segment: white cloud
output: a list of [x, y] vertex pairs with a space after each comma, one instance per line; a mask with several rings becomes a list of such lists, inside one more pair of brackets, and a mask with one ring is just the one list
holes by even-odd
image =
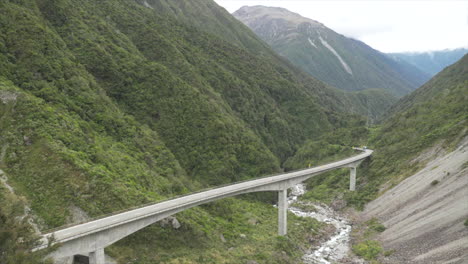
[[232, 13], [244, 5], [254, 5], [277, 6], [286, 8], [301, 15], [321, 22], [338, 33], [358, 39], [383, 52], [418, 51], [449, 49], [460, 47], [468, 47], [468, 1], [382, 1], [357, 1], [351, 0], [345, 1], [295, 0], [214, 0]]

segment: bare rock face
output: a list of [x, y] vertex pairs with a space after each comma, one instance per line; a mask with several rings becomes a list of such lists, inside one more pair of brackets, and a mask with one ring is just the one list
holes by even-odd
[[180, 228], [181, 226], [180, 222], [177, 219], [177, 218], [171, 216], [166, 218], [165, 218], [160, 221], [160, 226], [165, 227], [169, 227], [169, 226], [176, 230]]
[[220, 234], [220, 238], [223, 243], [226, 243], [227, 242], [226, 239], [225, 239], [223, 234]]
[[17, 98], [18, 94], [14, 92], [6, 91], [0, 91], [0, 101], [2, 101], [2, 103], [6, 104], [10, 102], [15, 102]]
[[80, 208], [74, 205], [70, 205], [72, 206], [69, 206], [70, 218], [68, 221], [68, 222], [75, 223], [86, 222], [86, 221], [90, 220], [90, 218], [87, 213]]
[[181, 226], [180, 222], [174, 217], [172, 220], [172, 228], [175, 229], [179, 229]]
[[32, 143], [31, 139], [27, 136], [23, 136], [24, 144], [28, 146], [31, 145], [32, 145]]

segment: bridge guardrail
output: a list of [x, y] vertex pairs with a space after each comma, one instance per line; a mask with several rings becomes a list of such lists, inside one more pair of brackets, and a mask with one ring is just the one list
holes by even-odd
[[[286, 173], [292, 173], [299, 172], [305, 170], [305, 169], [299, 169], [286, 172], [279, 172], [275, 174], [271, 174], [263, 176], [256, 178], [252, 178], [232, 183], [228, 183], [224, 184], [201, 189], [196, 191], [185, 194], [178, 195], [173, 197], [152, 202], [144, 204], [113, 212], [90, 218], [89, 220], [65, 225], [45, 230], [42, 233], [42, 235], [50, 234], [63, 229], [72, 227], [77, 226], [82, 224], [112, 216], [145, 207], [177, 199], [187, 196], [196, 194], [216, 189], [235, 185], [255, 180], [259, 180], [272, 177], [283, 175]], [[339, 161], [333, 161], [324, 164], [312, 167], [315, 168], [321, 166], [325, 166]], [[350, 159], [363, 154], [362, 153], [346, 158]], [[352, 148], [356, 150], [365, 151], [365, 149]], [[307, 168], [308, 169], [312, 168]]]

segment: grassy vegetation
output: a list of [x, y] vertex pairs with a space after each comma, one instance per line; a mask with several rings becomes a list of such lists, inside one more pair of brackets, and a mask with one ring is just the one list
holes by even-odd
[[[316, 140], [326, 134], [342, 133], [349, 127], [362, 122], [362, 118], [346, 112], [351, 102], [342, 94], [307, 76], [276, 55], [243, 26], [232, 18], [222, 19], [227, 14], [211, 2], [195, 5], [189, 0], [184, 8], [174, 1], [148, 1], [157, 8], [151, 9], [134, 0], [102, 1], [78, 0], [10, 0], [0, 2], [0, 168], [7, 173], [16, 192], [25, 198], [40, 221], [42, 231], [76, 221], [71, 208], [79, 207], [91, 218], [217, 185], [251, 178], [280, 171], [281, 164], [289, 158], [305, 140]], [[205, 263], [209, 261], [237, 263], [244, 261], [243, 254], [261, 263], [267, 263], [269, 259], [278, 259], [278, 264], [297, 260], [302, 250], [296, 246], [306, 243], [307, 230], [320, 234], [317, 223], [292, 218], [291, 234], [287, 239], [276, 239], [275, 209], [268, 203], [255, 201], [250, 197], [193, 209], [179, 216], [184, 226], [179, 230], [167, 230], [156, 225], [135, 234], [107, 250], [121, 262], [153, 263], [157, 261]], [[244, 217], [251, 211], [267, 225], [258, 228], [246, 227]], [[235, 249], [225, 253], [226, 245], [218, 243], [221, 233]], [[217, 18], [207, 25], [199, 14], [210, 14]], [[237, 32], [233, 44], [226, 33], [228, 29]], [[238, 234], [255, 234], [254, 238], [240, 239]], [[258, 195], [259, 200], [272, 201], [269, 195]], [[201, 249], [211, 253], [212, 257], [203, 256]], [[217, 30], [217, 25], [224, 25], [226, 29]], [[162, 12], [169, 9], [183, 12]]]
[[[429, 82], [410, 95], [402, 99], [392, 110], [393, 115], [389, 116], [380, 126], [372, 127], [360, 134], [366, 135], [360, 140], [359, 134], [351, 134], [357, 141], [353, 143], [347, 142], [347, 144], [364, 144], [375, 151], [371, 158], [363, 163], [358, 169], [357, 184], [358, 192], [346, 192], [348, 178], [346, 176], [347, 172], [332, 172], [328, 175], [321, 175], [310, 180], [309, 187], [314, 188], [316, 194], [310, 194], [312, 199], [329, 202], [337, 197], [344, 198], [347, 204], [362, 210], [366, 203], [376, 198], [379, 194], [395, 185], [421, 168], [427, 160], [417, 157], [435, 146], [446, 151], [452, 151], [457, 144], [467, 135], [466, 123], [468, 110], [466, 103], [468, 96], [467, 64], [468, 58], [466, 55], [462, 60], [440, 73]], [[324, 147], [322, 142], [322, 146], [307, 144], [292, 157], [290, 161], [298, 161], [297, 166], [305, 161], [303, 153], [319, 153], [331, 147]], [[343, 149], [336, 148], [337, 153], [344, 152]], [[347, 136], [336, 136], [338, 140]], [[436, 181], [431, 185], [437, 185]]]
[[25, 200], [11, 193], [0, 182], [0, 263], [5, 264], [51, 264], [52, 262], [43, 259], [47, 252], [43, 252], [31, 254], [28, 250], [37, 243], [37, 239], [31, 226], [28, 222], [29, 216], [24, 215], [25, 211], [24, 210]]
[[367, 240], [357, 244], [352, 247], [353, 252], [357, 255], [369, 261], [374, 260], [376, 260], [379, 255], [383, 252], [383, 250], [378, 241], [368, 240]]
[[[318, 140], [306, 142], [303, 147], [298, 150], [295, 155], [287, 160], [283, 165], [286, 170], [292, 170], [305, 168], [309, 166], [317, 166], [342, 159], [360, 153], [352, 149], [353, 145], [354, 147], [366, 145], [367, 139], [369, 135], [369, 129], [365, 128], [363, 120], [358, 120], [350, 127], [346, 129], [338, 129], [324, 136]], [[342, 199], [352, 194], [349, 191], [349, 169], [340, 169], [318, 175], [312, 178], [307, 181], [307, 188], [309, 191], [300, 199], [305, 199], [313, 201], [319, 201], [329, 203], [338, 197]], [[358, 169], [358, 176], [360, 173], [360, 169]]]
[[[379, 193], [394, 186], [402, 180], [414, 173], [428, 161], [423, 158], [415, 159], [435, 146], [447, 151], [453, 151], [455, 146], [467, 135], [466, 125], [468, 109], [466, 102], [468, 94], [468, 87], [467, 70], [468, 56], [466, 56], [457, 63], [438, 74], [433, 79], [410, 95], [402, 99], [392, 110], [393, 115], [388, 118], [378, 129], [372, 131], [368, 145], [375, 150], [370, 163], [362, 168], [362, 173], [358, 180], [358, 184], [362, 186], [361, 190], [349, 197], [348, 202], [361, 209], [365, 203], [375, 198]], [[385, 189], [379, 188], [385, 184]]]
[[[217, 213], [211, 216], [199, 207], [185, 211], [177, 216], [182, 225], [181, 229], [163, 228], [157, 224], [146, 228], [140, 235], [134, 234], [105, 250], [110, 254], [115, 256], [124, 263], [131, 260], [137, 263], [243, 263], [253, 259], [259, 263], [297, 263], [303, 254], [300, 248], [306, 248], [310, 237], [316, 239], [324, 235], [319, 229], [324, 225], [314, 219], [297, 217], [292, 214], [288, 214], [288, 237], [277, 237], [277, 210], [271, 206], [266, 208], [261, 202], [250, 202], [231, 198], [208, 204], [202, 208]], [[127, 244], [133, 244], [137, 248], [144, 248], [143, 253], [139, 250], [132, 251], [128, 248]], [[158, 250], [153, 250], [145, 245], [151, 245]], [[121, 255], [122, 250], [126, 253]], [[225, 241], [221, 238], [221, 234]]]
[[375, 217], [363, 223], [357, 223], [357, 225], [353, 226], [352, 237], [353, 242], [352, 249], [353, 253], [373, 263], [378, 263], [377, 258], [383, 255], [388, 255], [394, 253], [391, 251], [384, 251], [384, 250], [379, 241], [375, 240], [376, 235], [382, 232], [386, 229]]
[[[245, 38], [239, 37], [248, 31], [239, 23], [221, 22], [232, 26], [239, 36], [235, 44], [229, 42], [226, 34], [218, 34], [213, 24], [204, 30], [189, 22], [199, 14], [216, 13], [220, 22], [224, 13], [211, 4], [212, 11], [187, 6], [193, 15], [181, 20], [182, 14], [173, 15], [146, 7], [133, 0], [101, 1], [79, 0], [13, 0], [0, 2], [0, 168], [6, 172], [15, 191], [26, 200], [37, 217], [43, 230], [75, 221], [70, 208], [78, 207], [92, 217], [172, 197], [211, 186], [255, 177], [279, 171], [283, 163], [289, 169], [304, 168], [309, 162], [316, 166], [326, 157], [338, 158], [349, 153], [349, 146], [364, 143], [369, 133], [362, 118], [343, 111], [351, 108], [349, 98], [298, 71], [275, 55], [251, 34]], [[179, 230], [173, 230], [154, 225], [123, 240], [108, 249], [108, 253], [123, 263], [241, 263], [249, 258], [260, 263], [294, 263], [299, 257], [309, 234], [322, 235], [316, 222], [290, 216], [290, 235], [286, 238], [276, 238], [276, 213], [271, 204], [247, 197], [240, 199], [233, 198], [190, 210], [177, 215], [183, 225]], [[7, 249], [10, 264], [37, 258], [25, 254], [23, 249], [30, 246], [19, 242], [15, 234], [22, 231], [24, 222], [15, 227], [13, 198], [4, 197], [1, 211]], [[320, 200], [329, 197], [327, 189], [344, 190], [347, 179], [338, 172], [323, 184]], [[151, 0], [152, 5], [162, 4], [172, 9], [174, 2]], [[322, 149], [317, 153], [306, 148], [297, 150], [305, 141], [310, 149]], [[260, 224], [253, 226], [248, 224], [250, 218], [258, 219]], [[258, 195], [266, 202], [271, 196]], [[220, 242], [220, 235], [226, 238], [226, 243]]]

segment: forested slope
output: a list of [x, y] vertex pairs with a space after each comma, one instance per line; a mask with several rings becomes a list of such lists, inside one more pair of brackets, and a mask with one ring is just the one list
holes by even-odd
[[[279, 171], [282, 164], [306, 139], [317, 139], [330, 132], [363, 125], [363, 118], [347, 112], [353, 105], [355, 99], [304, 74], [276, 55], [250, 31], [211, 1], [200, 1], [200, 6], [191, 1], [155, 1], [141, 2], [130, 0], [106, 1], [77, 0], [14, 0], [0, 2], [0, 164], [17, 196], [31, 206], [32, 214], [42, 230], [163, 199], [207, 187], [255, 177]], [[311, 220], [290, 219], [301, 222], [291, 228], [291, 239], [275, 240], [276, 220], [274, 208], [261, 202], [228, 199], [211, 205], [190, 210], [179, 215], [183, 226], [181, 230], [171, 230], [154, 225], [109, 248], [107, 252], [123, 263], [135, 258], [142, 263], [181, 261], [200, 263], [247, 260], [254, 257], [260, 264], [273, 259], [279, 263], [292, 262], [300, 256], [300, 249], [292, 246], [291, 240], [302, 238], [295, 244], [306, 243], [307, 230], [317, 230], [319, 225]], [[10, 221], [1, 221], [7, 243], [16, 245], [9, 233], [19, 231]], [[250, 241], [239, 240], [239, 233], [253, 234]], [[248, 224], [250, 218], [265, 222], [260, 227]], [[16, 214], [2, 211], [2, 220]], [[224, 235], [228, 242], [219, 244], [219, 235]], [[276, 256], [278, 250], [288, 252], [285, 256]], [[12, 251], [28, 249], [19, 244]], [[205, 21], [200, 14], [217, 19]], [[21, 263], [18, 259], [12, 258], [9, 263]], [[236, 246], [237, 250], [228, 252], [227, 248]], [[236, 34], [222, 34], [231, 29]], [[221, 24], [227, 30], [217, 30]]]
[[[345, 200], [348, 204], [362, 209], [366, 203], [374, 199], [384, 192], [424, 167], [427, 162], [437, 157], [438, 153], [449, 153], [457, 148], [468, 134], [467, 126], [468, 108], [466, 102], [468, 98], [468, 56], [465, 55], [461, 60], [448, 67], [425, 84], [412, 93], [398, 101], [380, 126], [368, 129], [360, 128], [354, 131], [361, 131], [353, 136], [354, 142], [367, 146], [375, 151], [370, 161], [366, 162], [361, 166], [357, 182], [359, 192], [345, 192], [348, 182], [347, 171], [335, 172], [330, 175], [322, 175], [313, 179], [309, 184], [312, 189], [311, 196], [320, 200], [332, 201], [337, 198]], [[306, 163], [315, 163], [327, 156], [338, 155], [347, 151], [336, 142], [346, 142], [349, 136], [334, 133], [325, 137], [326, 141], [311, 141], [306, 144], [292, 157], [285, 164], [288, 169], [296, 169]], [[320, 152], [314, 151], [321, 148]], [[348, 129], [348, 133], [353, 131]]]

